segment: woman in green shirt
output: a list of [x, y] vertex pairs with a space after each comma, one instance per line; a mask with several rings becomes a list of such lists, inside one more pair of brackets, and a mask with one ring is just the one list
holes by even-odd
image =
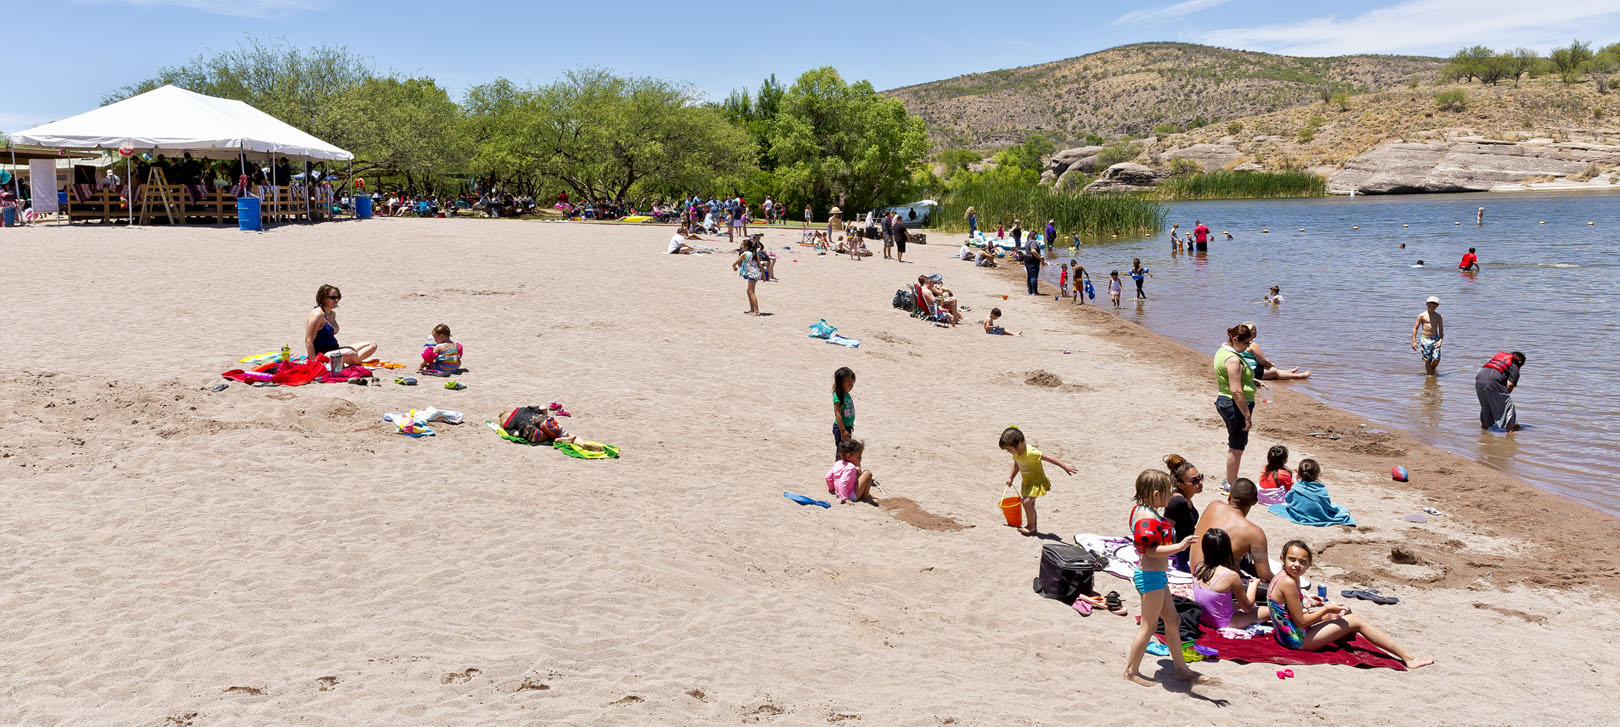
[[[1216, 409], [1227, 427], [1229, 451], [1227, 458], [1224, 485], [1236, 481], [1243, 452], [1247, 444], [1252, 420], [1252, 408], [1255, 397], [1254, 372], [1241, 358], [1256, 334], [1254, 329], [1246, 323], [1227, 329], [1228, 342], [1219, 348], [1212, 359], [1217, 386]], [[1234, 390], [1233, 382], [1238, 382]]]

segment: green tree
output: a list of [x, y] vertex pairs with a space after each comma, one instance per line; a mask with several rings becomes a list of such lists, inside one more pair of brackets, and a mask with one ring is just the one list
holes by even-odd
[[1450, 59], [1452, 72], [1470, 80], [1483, 80], [1488, 71], [1491, 59], [1496, 55], [1490, 49], [1482, 45], [1477, 45], [1457, 51]]
[[965, 168], [971, 164], [980, 162], [982, 158], [980, 154], [970, 149], [955, 148], [945, 150], [939, 153], [937, 157], [938, 161], [945, 166], [945, 176], [948, 178], [953, 175], [959, 170]]
[[325, 45], [304, 49], [283, 40], [261, 41], [250, 37], [232, 49], [201, 54], [179, 66], [161, 66], [156, 76], [118, 88], [101, 99], [104, 105], [170, 84], [206, 95], [242, 101], [291, 125], [324, 139], [334, 134], [324, 124], [334, 120], [327, 112], [334, 103], [355, 87], [378, 75], [368, 59], [350, 52], [346, 47]]
[[329, 130], [329, 141], [354, 152], [361, 161], [356, 167], [356, 173], [368, 174], [378, 172], [405, 176], [408, 189], [418, 189], [417, 182], [432, 175], [463, 171], [468, 150], [462, 110], [433, 79], [372, 78], [364, 81], [330, 101], [316, 118], [316, 124]]
[[838, 203], [840, 193], [850, 211], [900, 202], [910, 183], [912, 173], [927, 155], [928, 141], [923, 120], [909, 114], [899, 100], [878, 95], [869, 82], [846, 83], [833, 67], [824, 67], [804, 72], [783, 94], [780, 111], [770, 133], [770, 150], [778, 162], [777, 172], [784, 187], [807, 200], [818, 212]]
[[1576, 82], [1585, 71], [1588, 63], [1593, 57], [1590, 42], [1575, 40], [1569, 46], [1561, 47], [1554, 50], [1550, 56], [1553, 67], [1565, 84]]
[[1610, 46], [1595, 54], [1592, 59], [1588, 61], [1586, 69], [1589, 76], [1593, 79], [1600, 94], [1607, 94], [1611, 89], [1610, 76], [1620, 71], [1620, 43]]
[[752, 170], [756, 151], [752, 140], [718, 108], [700, 105], [691, 88], [648, 77], [621, 77], [603, 69], [587, 68], [567, 72], [562, 79], [538, 89], [519, 89], [504, 79], [469, 90], [467, 102], [475, 149], [475, 165], [482, 170], [532, 169], [543, 178], [556, 179], [584, 199], [611, 199], [624, 204], [649, 195], [671, 195], [709, 188], [721, 179], [740, 180]]
[[998, 165], [1034, 170], [1038, 173], [1044, 168], [1046, 160], [1057, 150], [1055, 142], [1042, 134], [1031, 134], [1021, 144], [1006, 148], [997, 154], [995, 158]]
[[1462, 89], [1452, 89], [1437, 93], [1435, 97], [1438, 110], [1444, 111], [1461, 111], [1465, 109], [1467, 104], [1466, 95]]

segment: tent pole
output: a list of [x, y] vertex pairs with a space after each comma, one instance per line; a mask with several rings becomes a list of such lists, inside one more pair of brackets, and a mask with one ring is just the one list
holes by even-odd
[[133, 207], [134, 203], [133, 194], [133, 182], [132, 161], [133, 153], [126, 160], [126, 177], [125, 181], [126, 185], [125, 194], [126, 200], [127, 224], [129, 229], [133, 229]]
[[[351, 158], [348, 163], [348, 183], [347, 187], [350, 191], [351, 199], [351, 205], [356, 204], [352, 201], [354, 200], [355, 192], [353, 185], [353, 163]], [[357, 218], [357, 207], [355, 213]]]

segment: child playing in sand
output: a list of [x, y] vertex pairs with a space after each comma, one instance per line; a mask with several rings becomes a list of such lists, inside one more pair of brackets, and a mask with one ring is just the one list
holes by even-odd
[[1113, 307], [1117, 312], [1121, 307], [1121, 300], [1122, 284], [1119, 276], [1119, 272], [1117, 269], [1110, 272], [1109, 292]]
[[851, 438], [855, 421], [855, 409], [851, 392], [856, 380], [854, 372], [848, 367], [840, 367], [834, 373], [833, 400], [834, 421], [833, 432], [835, 443], [835, 460], [842, 455], [841, 447], [843, 443]]
[[1000, 335], [1021, 335], [1021, 333], [1011, 332], [999, 325], [999, 319], [1002, 314], [999, 308], [992, 308], [989, 315], [989, 318], [984, 321], [984, 329], [987, 334]]
[[841, 504], [857, 501], [869, 501], [869, 490], [874, 481], [872, 471], [860, 468], [864, 445], [859, 440], [847, 439], [839, 444], [839, 459], [825, 476], [829, 492], [837, 497]]
[[1267, 463], [1259, 479], [1259, 503], [1264, 505], [1283, 504], [1287, 491], [1292, 488], [1294, 481], [1287, 467], [1289, 453], [1286, 447], [1279, 444], [1271, 447], [1267, 454]]
[[1151, 272], [1147, 269], [1142, 267], [1139, 258], [1133, 258], [1130, 274], [1135, 284], [1136, 290], [1136, 297], [1139, 299], [1147, 299], [1143, 289], [1144, 276], [1151, 277]]
[[1052, 485], [1044, 472], [1043, 462], [1049, 462], [1059, 467], [1071, 476], [1075, 473], [1075, 469], [1027, 445], [1023, 434], [1018, 428], [1010, 426], [1004, 430], [999, 440], [999, 446], [1013, 456], [1014, 466], [1006, 482], [1006, 487], [1011, 489], [1015, 477], [1021, 477], [1020, 494], [1025, 526], [1018, 529], [1022, 535], [1034, 535], [1038, 533], [1037, 527], [1035, 499], [1047, 493]]
[[1273, 637], [1286, 649], [1315, 651], [1358, 633], [1378, 647], [1402, 661], [1409, 670], [1433, 664], [1433, 659], [1414, 656], [1391, 637], [1343, 604], [1329, 603], [1310, 611], [1305, 611], [1305, 601], [1298, 582], [1313, 563], [1314, 555], [1305, 541], [1293, 540], [1285, 544], [1281, 552], [1283, 568], [1272, 580], [1266, 594], [1267, 603], [1274, 623]]
[[446, 324], [440, 323], [432, 329], [433, 343], [425, 344], [421, 355], [422, 361], [419, 367], [419, 373], [437, 376], [450, 376], [459, 372], [463, 352], [462, 345], [451, 340], [451, 331]]

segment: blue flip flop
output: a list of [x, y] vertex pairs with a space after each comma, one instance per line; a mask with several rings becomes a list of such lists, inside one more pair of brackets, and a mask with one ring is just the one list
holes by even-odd
[[1380, 594], [1375, 589], [1363, 589], [1361, 590], [1347, 590], [1341, 591], [1341, 596], [1348, 598], [1355, 598], [1369, 601], [1379, 605], [1391, 605], [1399, 603], [1399, 599], [1395, 597], [1387, 596]]

